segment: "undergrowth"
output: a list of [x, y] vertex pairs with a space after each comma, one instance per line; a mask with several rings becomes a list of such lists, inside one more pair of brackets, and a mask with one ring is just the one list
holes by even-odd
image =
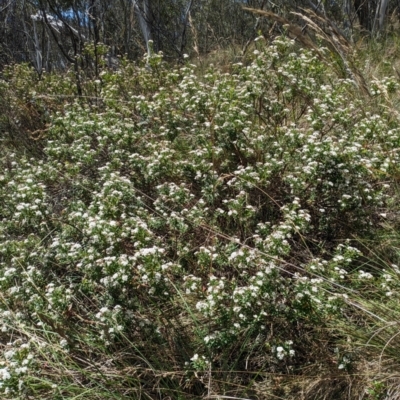
[[369, 80], [369, 95], [361, 91], [353, 80], [344, 78], [327, 61], [332, 54], [323, 47], [318, 54], [299, 48], [290, 40], [280, 36], [267, 46], [261, 38], [256, 42], [252, 62], [233, 64], [227, 74], [212, 66], [199, 76], [190, 61], [177, 69], [165, 65], [161, 55], [153, 55], [146, 64], [138, 65], [122, 60], [117, 72], [104, 67], [98, 80], [81, 77], [85, 97], [74, 97], [74, 75], [43, 74], [39, 80], [26, 65], [9, 66], [0, 79], [1, 172], [0, 177], [0, 324], [1, 328], [0, 389], [3, 399], [149, 399], [232, 398], [267, 399], [271, 395], [289, 399], [380, 399], [398, 395], [399, 250], [398, 228], [399, 116], [394, 106], [399, 84], [394, 76]]

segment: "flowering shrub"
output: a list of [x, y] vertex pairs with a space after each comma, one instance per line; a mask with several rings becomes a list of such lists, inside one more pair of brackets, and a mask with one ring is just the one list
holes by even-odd
[[[200, 392], [214, 370], [245, 370], [273, 372], [299, 371], [303, 363], [324, 363], [324, 359], [308, 349], [303, 340], [321, 341], [320, 329], [311, 330], [311, 326], [325, 327], [347, 309], [346, 295], [373, 283], [389, 298], [398, 287], [398, 276], [389, 271], [377, 272], [361, 266], [362, 251], [346, 239], [371, 236], [392, 193], [386, 177], [399, 172], [399, 122], [384, 105], [398, 88], [393, 78], [373, 82], [371, 104], [354, 95], [354, 82], [336, 77], [331, 68], [310, 51], [300, 50], [288, 39], [278, 38], [269, 46], [259, 44], [250, 65], [234, 64], [229, 75], [212, 67], [200, 78], [191, 63], [174, 70], [164, 64], [160, 55], [152, 56], [149, 69], [124, 62], [116, 73], [103, 69], [100, 80], [86, 86], [99, 94], [94, 100], [70, 102], [51, 111], [41, 157], [1, 150], [0, 196], [2, 200], [0, 232], [0, 320], [4, 350], [0, 363], [0, 390], [8, 399], [26, 394], [56, 399], [60, 393], [75, 393], [85, 386], [129, 393], [155, 379], [160, 391], [167, 396], [182, 385], [178, 371], [196, 370], [195, 375], [187, 375], [186, 396]], [[254, 379], [240, 374], [233, 379], [246, 387]], [[122, 374], [118, 389], [105, 375]], [[171, 378], [156, 378], [159, 371], [175, 371]], [[348, 369], [348, 358], [340, 358], [337, 368]], [[52, 374], [50, 366], [62, 368], [63, 375]], [[335, 358], [334, 346], [323, 351]], [[34, 86], [26, 96], [36, 98]], [[54, 84], [63, 95], [63, 85]]]

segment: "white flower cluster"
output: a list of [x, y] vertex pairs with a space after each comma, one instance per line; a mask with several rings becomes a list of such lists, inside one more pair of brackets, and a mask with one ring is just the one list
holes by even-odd
[[293, 346], [293, 341], [289, 340], [282, 345], [272, 347], [272, 351], [275, 355], [277, 359], [281, 361], [288, 357], [290, 358], [294, 356], [296, 351], [291, 348], [292, 344]]
[[18, 390], [22, 390], [24, 383], [24, 378], [29, 372], [35, 361], [35, 357], [31, 350], [33, 346], [30, 342], [29, 344], [18, 339], [14, 341], [6, 344], [2, 359], [0, 362], [0, 390], [3, 389], [5, 394], [10, 394], [14, 392], [13, 383], [17, 382]]

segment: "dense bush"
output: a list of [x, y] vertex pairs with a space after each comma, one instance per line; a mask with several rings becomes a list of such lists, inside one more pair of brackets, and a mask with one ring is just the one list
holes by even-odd
[[[71, 101], [69, 85], [58, 76], [45, 74], [35, 83], [28, 68], [21, 66], [0, 82], [2, 90], [9, 92], [17, 80], [24, 93], [17, 99], [33, 105], [45, 116], [40, 138], [33, 138], [41, 152], [30, 151], [29, 135], [22, 149], [4, 134], [1, 155], [0, 196], [2, 200], [0, 234], [1, 343], [0, 389], [6, 398], [70, 399], [85, 395], [91, 398], [195, 398], [206, 394], [268, 397], [269, 392], [289, 398], [294, 384], [277, 384], [288, 378], [315, 399], [321, 389], [305, 389], [300, 382], [325, 377], [326, 398], [351, 398], [358, 390], [366, 390], [365, 398], [384, 389], [368, 380], [357, 386], [350, 375], [365, 361], [367, 350], [347, 341], [346, 329], [337, 326], [353, 324], [358, 333], [375, 323], [373, 307], [384, 299], [391, 305], [399, 301], [396, 251], [386, 258], [375, 248], [375, 263], [369, 241], [378, 239], [394, 195], [393, 177], [399, 174], [399, 121], [390, 104], [398, 85], [392, 77], [371, 82], [371, 97], [362, 96], [352, 80], [338, 78], [327, 61], [281, 37], [267, 47], [259, 40], [250, 65], [234, 64], [226, 74], [211, 65], [202, 77], [190, 63], [174, 70], [164, 64], [160, 55], [153, 56], [148, 67], [122, 61], [120, 71], [103, 70], [98, 80], [84, 82], [85, 97]], [[6, 107], [20, 107], [17, 101], [2, 99]], [[364, 290], [370, 291], [369, 304], [362, 303]]]

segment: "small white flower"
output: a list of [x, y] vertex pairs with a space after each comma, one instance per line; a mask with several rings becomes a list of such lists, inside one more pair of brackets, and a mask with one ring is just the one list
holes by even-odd
[[0, 370], [0, 380], [4, 381], [7, 380], [11, 378], [11, 374], [9, 372], [7, 368], [3, 368], [1, 369]]
[[21, 374], [25, 374], [27, 371], [27, 367], [25, 366], [23, 367], [17, 368], [15, 369], [15, 373], [19, 375]]

